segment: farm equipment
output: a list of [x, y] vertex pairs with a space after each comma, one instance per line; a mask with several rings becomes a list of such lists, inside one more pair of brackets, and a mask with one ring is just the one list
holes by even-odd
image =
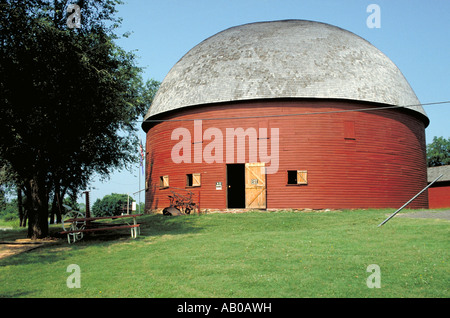
[[166, 207], [163, 211], [163, 215], [176, 215], [189, 214], [194, 211], [195, 213], [195, 208], [198, 213], [198, 206], [193, 200], [194, 193], [188, 190], [180, 189], [188, 192], [184, 195], [171, 190], [172, 194], [168, 196], [170, 201], [170, 207]]
[[[64, 231], [71, 232], [67, 234], [68, 241], [69, 243], [74, 242], [83, 238], [83, 231], [86, 226], [86, 221], [84, 220], [85, 216], [82, 212], [74, 211], [70, 206], [64, 205], [63, 206], [68, 212], [63, 215], [62, 222], [62, 227]], [[75, 219], [80, 219], [80, 221], [72, 221]], [[81, 232], [73, 232], [79, 230]]]

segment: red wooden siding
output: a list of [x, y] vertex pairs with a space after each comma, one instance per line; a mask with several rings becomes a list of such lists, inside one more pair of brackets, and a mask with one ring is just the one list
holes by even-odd
[[[327, 112], [367, 108], [368, 104], [352, 102], [332, 101], [267, 100], [262, 101], [192, 107], [181, 110], [165, 119], [194, 119], [242, 117], [295, 114], [312, 112], [321, 114], [280, 117], [202, 120], [203, 131], [210, 127], [215, 127], [221, 130], [224, 137], [223, 163], [173, 163], [171, 156], [172, 147], [180, 141], [171, 139], [171, 133], [177, 126], [189, 129], [194, 142], [194, 125], [192, 121], [161, 122], [154, 125], [147, 133], [146, 177], [148, 184], [146, 195], [146, 209], [165, 208], [169, 203], [170, 189], [159, 189], [159, 177], [169, 175], [170, 187], [186, 188], [186, 174], [201, 173], [201, 187], [188, 188], [200, 197], [200, 208], [224, 209], [227, 205], [225, 147], [226, 128], [268, 128], [268, 138], [271, 136], [270, 128], [279, 128], [279, 165], [277, 173], [267, 175], [267, 208], [340, 208], [399, 207], [427, 185], [425, 146], [425, 128], [421, 118], [393, 109], [358, 112], [322, 113]], [[287, 170], [307, 171], [307, 184], [287, 185]], [[409, 208], [428, 208], [428, 197], [424, 193], [411, 204]], [[245, 150], [246, 155], [245, 162], [249, 162], [248, 139]], [[222, 182], [222, 190], [216, 190], [216, 182]], [[206, 140], [202, 143], [203, 149], [210, 141]], [[237, 157], [237, 148], [235, 148], [235, 164]], [[269, 155], [271, 141], [268, 139]], [[194, 156], [192, 144], [192, 161]]]
[[446, 181], [444, 182], [438, 182], [432, 185], [428, 190], [429, 203], [429, 207], [430, 209], [441, 208], [446, 208], [450, 207], [450, 181]]

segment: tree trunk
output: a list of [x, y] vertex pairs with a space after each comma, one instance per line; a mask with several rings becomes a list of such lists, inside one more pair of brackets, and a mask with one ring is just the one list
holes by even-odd
[[54, 184], [54, 194], [51, 208], [50, 217], [50, 224], [54, 224], [55, 222], [55, 216], [56, 218], [56, 222], [57, 224], [61, 223], [63, 211], [64, 208], [62, 207], [63, 199], [67, 190], [67, 187], [63, 187], [61, 191], [60, 181], [55, 179]]
[[54, 192], [52, 204], [50, 212], [50, 215], [49, 224], [54, 224], [54, 221], [57, 209], [57, 195], [56, 190], [55, 188]]
[[62, 222], [62, 216], [65, 212], [63, 211], [65, 211], [62, 205], [63, 203], [63, 199], [67, 191], [67, 187], [64, 187], [62, 191], [58, 194], [57, 199], [57, 204], [58, 208], [56, 214], [57, 218], [57, 222], [58, 224]]
[[28, 237], [32, 239], [36, 239], [43, 238], [48, 236], [48, 192], [46, 191], [46, 187], [45, 182], [39, 175], [35, 175], [32, 179], [28, 180], [26, 185], [27, 189], [27, 195], [29, 199], [28, 208]]
[[17, 199], [19, 218], [19, 226], [22, 227], [26, 227], [26, 223], [27, 217], [26, 213], [24, 213], [23, 205], [22, 190], [20, 186], [17, 186], [16, 191], [17, 189]]

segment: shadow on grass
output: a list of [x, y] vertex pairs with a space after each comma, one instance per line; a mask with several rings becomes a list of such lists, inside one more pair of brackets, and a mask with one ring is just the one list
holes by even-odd
[[204, 229], [195, 221], [202, 216], [194, 215], [171, 216], [167, 216], [160, 214], [155, 214], [142, 217], [142, 220], [138, 220], [141, 225], [141, 231], [140, 229], [141, 236], [148, 236], [146, 237], [157, 236], [167, 234], [175, 235], [196, 233]]
[[[197, 233], [202, 230], [202, 227], [198, 226], [196, 220], [200, 216], [194, 215], [172, 216], [166, 216], [159, 214], [143, 215], [137, 220], [140, 225], [140, 234], [136, 239], [132, 239], [130, 234], [130, 229], [123, 229], [85, 234], [81, 240], [71, 244], [68, 243], [66, 235], [58, 233], [62, 231], [60, 225], [51, 226], [49, 230], [49, 236], [60, 239], [57, 242], [39, 247], [33, 250], [10, 256], [0, 260], [0, 266], [34, 264], [49, 264], [69, 258], [77, 254], [82, 250], [92, 247], [108, 248], [110, 245], [125, 242], [141, 241], [149, 237], [164, 235], [177, 235]], [[0, 240], [6, 240], [11, 241], [25, 238], [27, 233], [26, 229], [17, 229], [0, 236]]]

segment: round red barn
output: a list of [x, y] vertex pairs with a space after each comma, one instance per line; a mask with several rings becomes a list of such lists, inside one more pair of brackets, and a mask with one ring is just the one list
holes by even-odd
[[[193, 48], [175, 64], [163, 81], [145, 118], [142, 127], [146, 133], [146, 210], [161, 209], [170, 205], [169, 196], [173, 191], [194, 193], [194, 200], [204, 209], [248, 208], [265, 209], [304, 208], [319, 209], [400, 207], [427, 185], [425, 129], [429, 121], [410, 85], [392, 61], [370, 43], [353, 33], [328, 24], [301, 20], [285, 20], [249, 24], [233, 27], [208, 38]], [[412, 202], [409, 207], [428, 208], [428, 199], [425, 193]]]

